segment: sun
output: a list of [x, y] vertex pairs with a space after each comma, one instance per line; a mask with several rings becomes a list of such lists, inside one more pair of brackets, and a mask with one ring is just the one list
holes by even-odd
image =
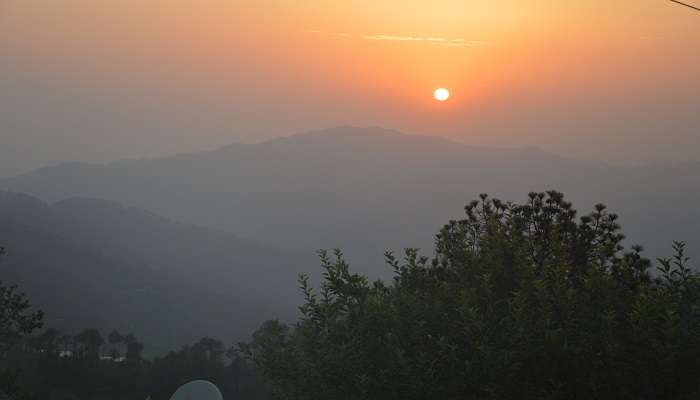
[[443, 102], [449, 99], [450, 95], [450, 91], [444, 88], [439, 88], [434, 91], [434, 95], [435, 99], [441, 102]]

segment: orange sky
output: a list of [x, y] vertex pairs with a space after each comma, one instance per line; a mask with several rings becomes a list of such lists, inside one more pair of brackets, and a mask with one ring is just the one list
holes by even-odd
[[[477, 145], [539, 147], [566, 155], [620, 162], [656, 162], [672, 157], [697, 158], [691, 148], [700, 145], [700, 123], [697, 112], [700, 102], [700, 13], [663, 0], [521, 0], [343, 1], [321, 0], [0, 0], [0, 67], [6, 91], [0, 92], [0, 127], [15, 149], [33, 149], [25, 161], [14, 149], [15, 162], [28, 165], [70, 159], [108, 159], [211, 148], [238, 140], [252, 141], [303, 130], [344, 124], [385, 126], [415, 133], [442, 135]], [[436, 103], [430, 95], [437, 86], [449, 87], [453, 96], [447, 103]]]

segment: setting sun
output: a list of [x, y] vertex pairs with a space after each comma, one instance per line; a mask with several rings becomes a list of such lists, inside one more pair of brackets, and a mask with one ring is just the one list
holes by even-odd
[[447, 89], [443, 88], [439, 88], [435, 90], [434, 95], [435, 99], [442, 102], [448, 100], [450, 96], [450, 93]]

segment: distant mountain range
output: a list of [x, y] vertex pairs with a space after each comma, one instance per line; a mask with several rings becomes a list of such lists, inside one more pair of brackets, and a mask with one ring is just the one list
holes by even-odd
[[387, 270], [378, 263], [384, 250], [415, 246], [430, 250], [434, 234], [448, 219], [461, 217], [463, 205], [483, 192], [508, 200], [524, 200], [528, 192], [556, 189], [564, 192], [581, 212], [586, 212], [600, 201], [622, 216], [623, 227], [632, 242], [644, 244], [653, 256], [667, 254], [672, 240], [687, 240], [690, 250], [700, 248], [700, 162], [628, 168], [559, 157], [536, 149], [497, 149], [472, 147], [436, 137], [412, 136], [385, 129], [342, 127], [281, 138], [257, 144], [235, 144], [213, 151], [150, 159], [116, 161], [107, 165], [87, 164], [66, 164], [42, 169], [0, 182], [0, 188], [34, 195], [48, 201], [58, 201], [77, 196], [107, 199], [149, 210], [173, 219], [224, 230], [287, 249], [299, 249], [308, 254], [319, 248], [341, 247], [359, 270], [380, 275]]
[[298, 295], [294, 282], [301, 265], [301, 256], [220, 231], [174, 222], [146, 211], [103, 200], [73, 198], [50, 205], [28, 195], [0, 192], [0, 245], [7, 248], [8, 254], [0, 259], [0, 277], [5, 283], [18, 284], [28, 293], [33, 305], [47, 312], [46, 324], [71, 333], [83, 328], [94, 327], [106, 332], [114, 328], [135, 333], [145, 342], [149, 352], [162, 352], [207, 335], [229, 341], [245, 339], [259, 323], [270, 318], [288, 318], [294, 315]]
[[669, 254], [671, 240], [687, 240], [691, 254], [700, 254], [700, 162], [628, 168], [558, 157], [535, 149], [495, 149], [471, 147], [435, 137], [411, 136], [384, 129], [346, 127], [291, 136], [258, 144], [236, 144], [214, 151], [151, 159], [118, 161], [106, 165], [64, 164], [0, 181], [0, 200], [0, 245], [8, 247], [9, 255], [0, 259], [0, 277], [6, 282], [20, 284], [37, 306], [47, 311], [47, 324], [69, 331], [87, 327], [133, 331], [142, 337], [151, 351], [161, 352], [208, 334], [227, 340], [244, 340], [263, 319], [292, 317], [300, 300], [295, 281], [299, 272], [320, 273], [314, 252], [320, 248], [342, 248], [356, 270], [375, 276], [388, 276], [389, 269], [380, 261], [384, 250], [421, 246], [429, 255], [435, 233], [448, 220], [462, 216], [462, 206], [484, 191], [505, 200], [524, 200], [528, 192], [553, 188], [565, 192], [582, 214], [601, 201], [619, 214], [630, 242], [645, 244], [651, 257]]

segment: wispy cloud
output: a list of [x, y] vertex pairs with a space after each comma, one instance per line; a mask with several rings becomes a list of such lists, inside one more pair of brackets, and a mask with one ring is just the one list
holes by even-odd
[[405, 36], [381, 34], [367, 35], [354, 35], [346, 33], [334, 32], [325, 32], [318, 30], [306, 30], [303, 32], [348, 38], [358, 38], [366, 40], [379, 41], [410, 42], [422, 43], [455, 47], [476, 47], [485, 46], [489, 43], [481, 41], [469, 41], [463, 38], [455, 38], [431, 36]]
[[490, 43], [483, 41], [467, 41], [463, 39], [460, 39], [456, 40], [452, 40], [447, 43], [444, 43], [445, 45], [455, 47], [483, 47], [488, 45]]
[[362, 37], [365, 39], [372, 40], [396, 41], [422, 41], [426, 39], [419, 37], [404, 36], [382, 35], [366, 35]]

